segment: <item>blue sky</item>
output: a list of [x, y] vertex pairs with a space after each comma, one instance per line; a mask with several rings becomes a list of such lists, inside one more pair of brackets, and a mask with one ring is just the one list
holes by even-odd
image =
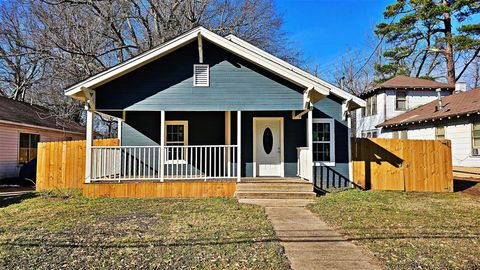
[[383, 12], [386, 6], [394, 2], [394, 0], [279, 0], [274, 1], [284, 18], [284, 30], [287, 31], [290, 41], [303, 52], [308, 64], [328, 65], [336, 58], [344, 54], [347, 49], [360, 48], [364, 47], [368, 41], [368, 36], [371, 35], [375, 25], [383, 20]]

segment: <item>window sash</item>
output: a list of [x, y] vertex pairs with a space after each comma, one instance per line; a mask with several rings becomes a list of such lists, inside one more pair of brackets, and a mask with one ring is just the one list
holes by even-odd
[[18, 163], [21, 164], [25, 164], [36, 158], [37, 152], [38, 144], [40, 140], [40, 134], [20, 133], [19, 136], [19, 142]]
[[444, 140], [445, 138], [445, 127], [436, 127], [435, 130], [435, 139], [438, 140]]
[[406, 110], [407, 108], [407, 96], [406, 91], [397, 91], [396, 94], [396, 102], [395, 106], [396, 110]]
[[[165, 136], [164, 140], [166, 146], [184, 146], [188, 145], [188, 121], [182, 121], [165, 121]], [[186, 148], [179, 150], [175, 148], [169, 148], [166, 154], [166, 161], [185, 161], [188, 159], [187, 152]], [[172, 128], [176, 126], [177, 127], [183, 127], [181, 128]], [[179, 137], [184, 139], [179, 141]]]
[[[316, 163], [321, 162], [328, 163], [335, 162], [335, 144], [334, 137], [335, 139], [334, 124], [334, 119], [313, 118], [312, 141], [313, 143], [312, 148], [313, 161]], [[315, 125], [320, 123], [324, 130], [319, 131], [318, 128], [321, 125]]]
[[480, 149], [480, 123], [473, 123], [472, 126], [472, 147], [475, 149]]

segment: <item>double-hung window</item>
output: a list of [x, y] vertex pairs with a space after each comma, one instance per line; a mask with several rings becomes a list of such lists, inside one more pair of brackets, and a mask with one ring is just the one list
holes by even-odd
[[443, 126], [439, 126], [435, 128], [435, 139], [438, 140], [445, 140], [445, 127]]
[[480, 122], [477, 122], [472, 124], [472, 154], [475, 156], [480, 156]]
[[395, 109], [399, 111], [406, 111], [407, 109], [407, 92], [403, 90], [397, 90], [396, 93], [396, 100]]
[[188, 145], [188, 121], [165, 121], [165, 144], [167, 147], [167, 156], [166, 154], [167, 161], [182, 161], [180, 160], [186, 161], [187, 157], [186, 156], [186, 150], [183, 146]]
[[364, 107], [361, 109], [362, 115], [362, 117], [368, 116], [372, 116], [377, 114], [377, 95], [373, 95], [373, 96], [366, 98], [366, 107]]
[[323, 164], [329, 166], [335, 166], [335, 144], [334, 137], [335, 139], [334, 128], [334, 119], [320, 119], [316, 118], [318, 119], [313, 119], [313, 132], [312, 136], [313, 144], [313, 162], [317, 165]]
[[25, 164], [32, 160], [36, 158], [37, 152], [37, 147], [38, 143], [40, 140], [40, 135], [36, 134], [20, 133], [19, 152], [19, 164]]

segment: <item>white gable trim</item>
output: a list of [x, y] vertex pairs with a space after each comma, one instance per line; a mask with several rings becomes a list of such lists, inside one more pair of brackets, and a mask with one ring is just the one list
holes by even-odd
[[[110, 81], [123, 75], [134, 69], [138, 68], [151, 62], [171, 52], [193, 40], [198, 38], [199, 29], [194, 29], [153, 49], [139, 55], [91, 77], [68, 88], [64, 93], [68, 96], [74, 96], [83, 90], [81, 88], [88, 88], [92, 89]], [[78, 96], [82, 99], [83, 99], [83, 96]]]
[[[83, 88], [88, 88], [92, 89], [108, 82], [157, 59], [185, 45], [194, 40], [198, 39], [199, 35], [228, 51], [239, 56], [279, 76], [307, 89], [311, 88], [323, 96], [328, 96], [331, 90], [335, 95], [345, 99], [351, 99], [355, 98], [355, 102], [360, 106], [365, 106], [365, 102], [358, 98], [354, 97], [346, 92], [337, 88], [332, 85], [325, 82], [257, 48], [253, 49], [254, 46], [247, 43], [231, 35], [229, 36], [230, 40], [222, 37], [202, 27], [198, 27], [160, 46], [115, 66], [109, 69], [72, 86], [66, 90], [66, 95], [70, 96], [83, 100], [84, 96], [79, 94]], [[232, 41], [234, 38], [236, 42]]]

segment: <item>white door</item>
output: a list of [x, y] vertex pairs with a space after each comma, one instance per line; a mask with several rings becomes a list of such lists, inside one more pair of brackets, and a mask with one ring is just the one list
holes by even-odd
[[254, 118], [254, 126], [255, 124], [254, 135], [255, 141], [254, 148], [255, 176], [274, 176], [283, 177], [283, 168], [282, 164], [283, 158], [283, 118]]

